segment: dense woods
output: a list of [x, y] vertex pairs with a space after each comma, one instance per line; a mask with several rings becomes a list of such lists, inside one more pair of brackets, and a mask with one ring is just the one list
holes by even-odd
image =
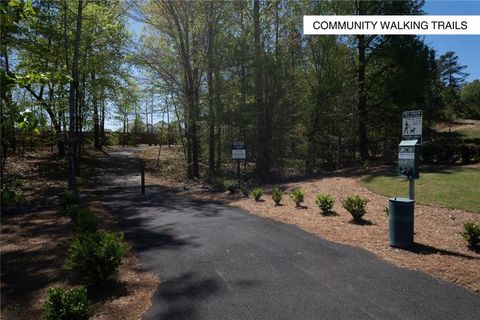
[[[397, 15], [422, 14], [423, 1], [171, 1], [155, 0], [135, 1], [45, 0], [39, 1], [1, 0], [1, 42], [2, 169], [10, 154], [32, 146], [55, 146], [58, 158], [67, 156], [69, 168], [69, 188], [74, 189], [84, 148], [90, 146], [100, 149], [107, 144], [161, 141], [165, 145], [178, 145], [185, 158], [188, 178], [221, 176], [225, 165], [231, 162], [230, 150], [233, 141], [244, 141], [247, 149], [247, 168], [261, 180], [293, 169], [302, 173], [314, 173], [321, 169], [333, 169], [377, 159], [392, 162], [399, 139], [402, 110], [424, 109], [424, 121], [428, 125], [457, 118], [480, 118], [479, 87], [477, 80], [467, 84], [465, 69], [454, 52], [436, 52], [416, 36], [303, 36], [302, 31], [302, 16], [306, 14]], [[116, 134], [107, 133], [106, 124], [115, 120], [120, 129]], [[132, 28], [142, 33], [134, 35]]]

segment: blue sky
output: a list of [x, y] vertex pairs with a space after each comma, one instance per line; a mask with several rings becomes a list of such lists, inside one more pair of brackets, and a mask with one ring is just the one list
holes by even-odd
[[[454, 51], [458, 55], [460, 64], [467, 65], [466, 72], [471, 74], [466, 80], [471, 81], [476, 79], [480, 79], [480, 35], [429, 35], [424, 37], [425, 43], [436, 50], [438, 56], [448, 51]], [[441, 0], [427, 0], [423, 9], [427, 15], [480, 15], [480, 0], [463, 1]]]

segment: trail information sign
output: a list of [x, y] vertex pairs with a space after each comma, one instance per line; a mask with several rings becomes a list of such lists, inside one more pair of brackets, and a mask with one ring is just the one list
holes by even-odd
[[246, 159], [246, 153], [245, 146], [244, 142], [236, 141], [235, 140], [232, 144], [232, 159], [235, 160], [242, 160]]
[[417, 140], [420, 144], [422, 141], [422, 124], [423, 110], [414, 110], [412, 111], [407, 111], [403, 112], [402, 131], [402, 140]]

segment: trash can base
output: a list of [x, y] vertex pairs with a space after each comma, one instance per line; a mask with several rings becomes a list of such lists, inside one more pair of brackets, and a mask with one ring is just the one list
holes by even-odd
[[390, 246], [394, 248], [403, 248], [401, 249], [409, 248], [413, 246], [413, 243], [396, 243], [394, 244], [390, 243]]

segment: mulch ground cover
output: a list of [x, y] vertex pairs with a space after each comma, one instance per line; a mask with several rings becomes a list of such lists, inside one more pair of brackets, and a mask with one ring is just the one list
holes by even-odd
[[[7, 160], [6, 173], [6, 181], [17, 181], [12, 188], [24, 198], [18, 208], [11, 208], [2, 213], [0, 235], [1, 267], [1, 319], [41, 319], [42, 315], [41, 307], [45, 299], [48, 289], [52, 287], [73, 287], [86, 285], [83, 280], [67, 272], [62, 268], [70, 240], [75, 236], [72, 221], [58, 210], [58, 198], [65, 188], [66, 173], [64, 162], [55, 160], [48, 152], [38, 152], [19, 157], [14, 157]], [[124, 258], [118, 270], [111, 279], [101, 286], [87, 286], [88, 294], [95, 312], [93, 319], [140, 319], [145, 310], [150, 306], [150, 299], [159, 284], [158, 277], [143, 271], [141, 265], [132, 252]], [[102, 218], [102, 229], [117, 232], [121, 231], [110, 214], [102, 204], [101, 199], [86, 199], [83, 204], [94, 210]], [[86, 192], [88, 183], [80, 179], [80, 192]]]

